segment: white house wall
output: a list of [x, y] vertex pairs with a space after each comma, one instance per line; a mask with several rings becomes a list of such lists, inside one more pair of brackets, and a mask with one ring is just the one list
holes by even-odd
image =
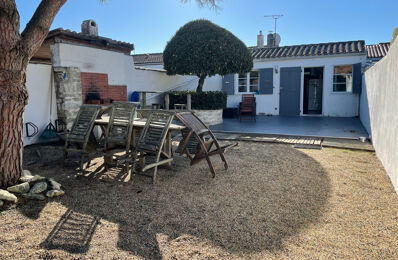
[[[50, 122], [50, 118], [52, 123], [55, 124], [55, 120], [57, 117], [55, 90], [51, 83], [51, 72], [52, 74], [51, 65], [35, 64], [29, 64], [27, 68], [26, 86], [28, 91], [29, 96], [28, 103], [25, 109], [24, 116], [24, 129], [23, 133], [24, 141], [24, 146], [39, 142], [39, 137], [46, 127]], [[27, 137], [26, 134], [25, 123], [30, 122], [37, 126], [39, 130], [38, 134], [32, 137]], [[52, 107], [52, 115], [50, 116], [50, 103]], [[29, 128], [30, 133], [32, 133], [34, 129]], [[51, 94], [51, 88], [52, 90], [52, 99], [50, 102]]]
[[128, 89], [132, 87], [133, 83], [132, 71], [134, 70], [133, 56], [114, 51], [106, 50], [74, 44], [60, 43], [56, 43], [51, 46], [52, 56], [52, 62], [54, 67], [78, 67], [81, 72], [102, 73], [108, 74], [108, 81], [110, 85], [126, 85]]
[[[346, 117], [350, 117], [357, 116], [359, 111], [359, 95], [350, 93], [339, 93], [333, 92], [333, 67], [339, 65], [349, 65], [359, 63], [365, 64], [366, 60], [366, 56], [343, 56], [339, 57], [313, 58], [290, 59], [282, 60], [282, 59], [266, 61], [255, 61], [253, 69], [270, 68], [274, 68], [274, 91], [272, 95], [256, 95], [257, 114], [264, 114], [279, 115], [279, 109], [280, 75], [280, 69], [284, 67], [299, 67], [303, 68], [312, 67], [323, 67], [324, 71], [322, 113], [323, 116]], [[242, 98], [240, 94], [229, 95], [227, 105], [229, 107], [237, 107]], [[302, 114], [303, 109], [304, 69], [302, 72], [300, 105]], [[235, 75], [235, 93], [237, 93], [238, 83], [237, 75]], [[275, 68], [277, 68], [278, 73], [275, 73]]]

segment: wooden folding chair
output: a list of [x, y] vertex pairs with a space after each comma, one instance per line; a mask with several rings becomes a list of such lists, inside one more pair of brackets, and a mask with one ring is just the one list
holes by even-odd
[[95, 153], [95, 147], [89, 146], [89, 140], [93, 144], [97, 143], [96, 142], [95, 138], [92, 134], [94, 123], [97, 118], [99, 112], [102, 106], [92, 105], [82, 105], [78, 113], [70, 132], [67, 135], [65, 144], [64, 149], [64, 154], [63, 167], [68, 156], [68, 152], [78, 152], [82, 154], [80, 162], [80, 169], [83, 171], [84, 158], [89, 159], [90, 153]]
[[226, 149], [238, 144], [230, 144], [223, 146], [221, 146], [210, 129], [194, 114], [191, 112], [183, 112], [176, 114], [177, 118], [188, 128], [182, 131], [183, 140], [181, 141], [179, 146], [176, 151], [182, 155], [185, 153], [190, 160], [192, 165], [198, 163], [204, 159], [206, 159], [213, 177], [214, 178], [216, 173], [212, 163], [210, 157], [215, 155], [219, 155], [224, 164], [224, 168], [228, 170], [228, 164], [224, 156], [224, 153]]
[[[174, 112], [162, 111], [157, 111], [150, 114], [142, 131], [133, 153], [132, 160], [133, 166], [131, 171], [135, 174], [151, 177], [154, 184], [156, 181], [158, 166], [169, 163], [173, 160], [172, 153], [167, 152], [167, 147], [164, 146], [171, 122], [174, 116]], [[146, 170], [154, 168], [153, 175], [145, 174]]]
[[124, 164], [126, 172], [129, 173], [129, 164], [128, 160], [131, 156], [131, 139], [133, 128], [133, 122], [135, 113], [137, 108], [137, 104], [132, 103], [120, 102], [114, 102], [111, 109], [109, 122], [105, 132], [104, 155], [104, 161], [105, 169], [108, 170], [110, 161], [115, 162], [116, 166]]

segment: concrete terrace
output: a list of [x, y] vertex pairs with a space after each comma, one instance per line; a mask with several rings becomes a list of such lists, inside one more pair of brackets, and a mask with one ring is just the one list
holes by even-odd
[[240, 122], [238, 118], [228, 119], [224, 119], [224, 123], [212, 126], [211, 129], [216, 132], [251, 134], [287, 135], [294, 136], [305, 136], [322, 137], [341, 138], [356, 139], [362, 136], [368, 138], [368, 134], [358, 118], [326, 117], [307, 116], [295, 117], [269, 116], [257, 116], [256, 121], [249, 121], [243, 120]]

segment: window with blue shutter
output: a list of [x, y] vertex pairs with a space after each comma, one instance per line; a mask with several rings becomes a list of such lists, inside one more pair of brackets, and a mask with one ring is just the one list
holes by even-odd
[[357, 94], [361, 93], [362, 79], [362, 64], [360, 63], [358, 63], [353, 65], [353, 88], [352, 93]]

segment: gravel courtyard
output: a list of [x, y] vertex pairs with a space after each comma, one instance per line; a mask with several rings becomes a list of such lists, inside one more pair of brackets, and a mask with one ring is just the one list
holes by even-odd
[[20, 198], [16, 205], [7, 205], [0, 209], [0, 258], [27, 259], [175, 259], [230, 258], [281, 259], [293, 258], [386, 259], [398, 259], [398, 198], [385, 171], [374, 153], [336, 149], [302, 150], [283, 144], [240, 142], [238, 146], [228, 150], [226, 157], [230, 166], [227, 172], [219, 170], [216, 179], [211, 179], [206, 162], [190, 167], [186, 157], [176, 156], [171, 170], [161, 169], [158, 174], [158, 183], [152, 186], [150, 179], [140, 176], [126, 176], [116, 168], [104, 173], [101, 168], [102, 159], [98, 158], [85, 176], [76, 176], [77, 164], [71, 163], [65, 168], [61, 167], [62, 154], [59, 147], [34, 146], [26, 148], [24, 154], [25, 162], [35, 161], [36, 151], [39, 147], [43, 160], [25, 167], [35, 174], [54, 178], [63, 185], [66, 193], [63, 197], [41, 201], [32, 201]]

